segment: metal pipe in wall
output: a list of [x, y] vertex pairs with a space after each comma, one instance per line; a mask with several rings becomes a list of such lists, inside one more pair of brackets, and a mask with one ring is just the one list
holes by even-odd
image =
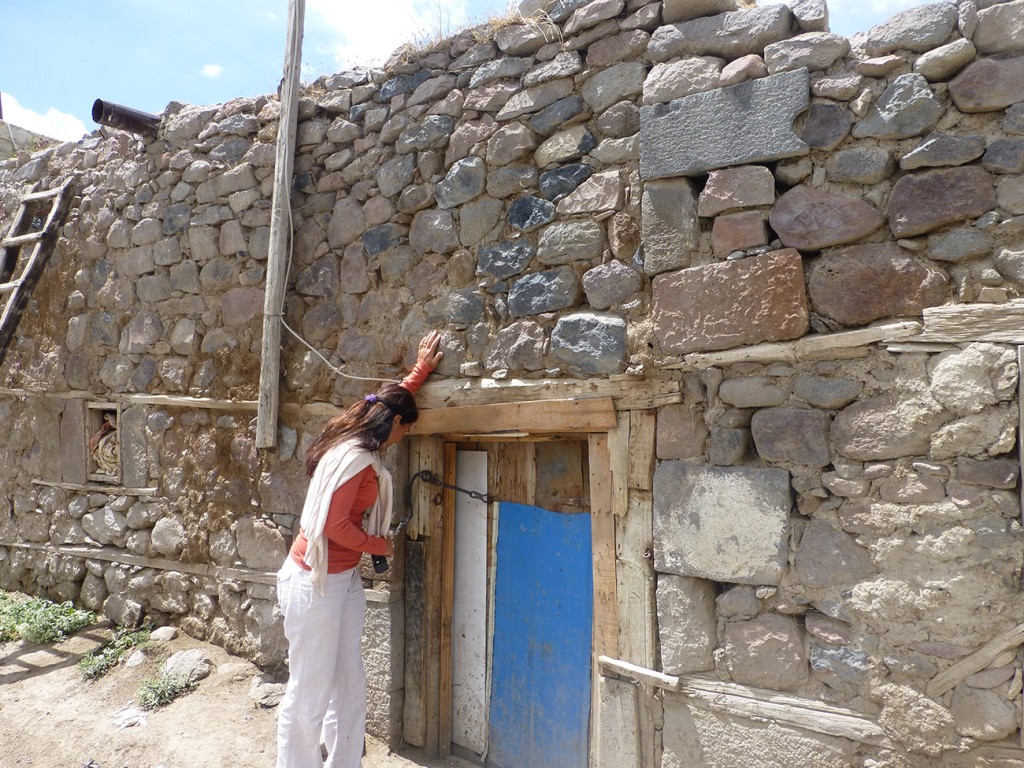
[[161, 118], [159, 116], [137, 110], [100, 99], [96, 99], [92, 107], [92, 119], [99, 124], [123, 130], [140, 135], [154, 135], [161, 122]]

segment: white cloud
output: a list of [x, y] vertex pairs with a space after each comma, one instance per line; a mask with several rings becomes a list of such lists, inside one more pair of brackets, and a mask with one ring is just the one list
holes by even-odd
[[223, 73], [224, 69], [222, 66], [214, 64], [207, 64], [202, 67], [201, 73], [204, 77], [213, 78], [217, 78]]
[[374, 0], [368, 2], [340, 3], [335, 0], [310, 0], [309, 8], [315, 16], [307, 14], [305, 26], [307, 38], [317, 26], [315, 50], [332, 58], [329, 69], [383, 64], [394, 50], [407, 43], [421, 44], [446, 37], [464, 27], [468, 20], [466, 0]]
[[22, 107], [15, 97], [8, 93], [4, 92], [2, 98], [3, 116], [5, 121], [29, 131], [63, 141], [76, 141], [87, 133], [84, 123], [76, 117], [53, 108], [48, 109], [44, 115]]

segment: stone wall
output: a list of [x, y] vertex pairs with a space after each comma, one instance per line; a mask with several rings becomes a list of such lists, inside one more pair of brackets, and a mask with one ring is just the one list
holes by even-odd
[[[661, 670], [674, 675], [697, 673], [842, 706], [882, 724], [888, 740], [880, 747], [712, 714], [669, 694], [653, 726], [665, 765], [733, 766], [743, 750], [764, 752], [779, 764], [935, 765], [938, 754], [1012, 736], [1020, 723], [1021, 663], [1009, 652], [934, 700], [923, 693], [935, 675], [1019, 621], [1021, 614], [1017, 355], [1008, 337], [856, 348], [802, 356], [796, 342], [910, 318], [947, 304], [1016, 306], [1024, 277], [1024, 1], [940, 3], [914, 8], [851, 40], [830, 33], [821, 1], [748, 8], [731, 0], [559, 0], [529, 22], [507, 21], [465, 31], [432, 50], [396, 54], [385, 69], [332, 74], [305, 88], [299, 105], [287, 322], [330, 359], [358, 375], [399, 377], [423, 331], [442, 327], [445, 356], [438, 375], [452, 379], [639, 377], [678, 382], [681, 402], [658, 408], [653, 531]], [[54, 258], [1, 368], [0, 414], [12, 429], [0, 452], [0, 584], [80, 601], [126, 623], [148, 614], [274, 666], [285, 658], [269, 574], [282, 560], [302, 498], [304, 450], [323, 422], [297, 405], [350, 402], [365, 386], [338, 378], [287, 334], [283, 346], [283, 412], [278, 451], [256, 451], [250, 402], [256, 395], [278, 101], [272, 95], [203, 108], [170, 103], [154, 141], [111, 131], [0, 163], [0, 208], [9, 220], [25, 185], [77, 174], [79, 192]], [[381, 712], [400, 712], [402, 624], [397, 584], [383, 586], [367, 622], [373, 646], [393, 648], [370, 672]], [[121, 472], [105, 493], [82, 443], [104, 408], [118, 410]], [[712, 363], [710, 352], [775, 344], [791, 354]], [[106, 560], [68, 549], [101, 544]]]
[[19, 151], [26, 151], [33, 152], [45, 147], [55, 145], [57, 141], [49, 137], [34, 133], [25, 129], [0, 119], [0, 158], [6, 159], [12, 157]]

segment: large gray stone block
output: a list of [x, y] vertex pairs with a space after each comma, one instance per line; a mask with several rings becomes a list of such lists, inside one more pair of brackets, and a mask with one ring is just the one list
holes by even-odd
[[714, 650], [717, 642], [716, 591], [714, 583], [705, 579], [678, 576], [671, 574], [662, 574], [658, 576], [657, 593], [657, 604], [659, 635], [662, 658], [662, 668], [666, 673], [675, 675], [709, 670], [714, 667]]
[[781, 4], [769, 5], [708, 16], [676, 24], [659, 27], [653, 34], [648, 47], [648, 54], [653, 62], [663, 62], [686, 55], [711, 55], [733, 60], [749, 54], [763, 54], [766, 45], [788, 38], [793, 18], [788, 7]]
[[567, 315], [559, 319], [551, 335], [551, 350], [554, 355], [572, 369], [588, 375], [619, 373], [625, 365], [627, 349], [626, 321], [622, 318], [611, 314], [588, 312], [580, 312]]
[[641, 202], [641, 228], [644, 247], [644, 272], [651, 275], [690, 266], [692, 253], [697, 249], [700, 233], [697, 205], [692, 184], [688, 179], [673, 179], [648, 182], [644, 186]]
[[562, 266], [554, 269], [528, 274], [518, 279], [510, 288], [508, 298], [508, 307], [511, 314], [518, 317], [540, 314], [569, 308], [577, 305], [582, 296], [582, 290], [575, 272], [570, 266]]
[[831, 434], [834, 447], [838, 453], [849, 458], [863, 461], [893, 459], [907, 456], [922, 455], [928, 452], [932, 435], [952, 418], [952, 414], [945, 412], [940, 404], [930, 397], [894, 396], [883, 395], [854, 403], [841, 411], [833, 419]]
[[724, 658], [726, 667], [736, 682], [774, 690], [793, 690], [798, 688], [806, 681], [809, 672], [802, 629], [793, 617], [773, 613], [762, 615], [752, 620], [727, 624], [725, 631]]
[[822, 468], [831, 462], [828, 437], [829, 433], [829, 415], [819, 410], [796, 408], [769, 408], [757, 411], [751, 419], [751, 433], [759, 456], [767, 461], [784, 462]]
[[956, 5], [948, 2], [935, 2], [921, 5], [901, 11], [882, 23], [871, 28], [866, 35], [865, 49], [869, 56], [877, 57], [899, 50], [926, 51], [936, 47], [946, 41], [956, 26], [957, 20]]
[[663, 461], [654, 475], [654, 514], [655, 566], [659, 572], [701, 577], [726, 582], [757, 584], [778, 584], [787, 563], [788, 521], [792, 501], [789, 472], [779, 469], [720, 467], [703, 467], [676, 461]]
[[807, 154], [810, 148], [793, 130], [794, 118], [808, 107], [809, 77], [806, 69], [799, 69], [703, 93], [693, 94], [662, 105], [641, 107], [640, 154], [641, 178], [648, 179], [700, 174], [715, 168], [787, 158]]
[[896, 78], [872, 107], [868, 115], [853, 128], [853, 136], [860, 138], [869, 137], [887, 139], [901, 139], [925, 134], [936, 125], [944, 112], [943, 104], [936, 96], [925, 78], [917, 73], [907, 73]]
[[822, 519], [813, 519], [803, 533], [795, 554], [794, 575], [801, 584], [812, 589], [825, 589], [843, 586], [850, 586], [866, 578], [874, 572], [870, 552], [855, 542], [853, 537]]

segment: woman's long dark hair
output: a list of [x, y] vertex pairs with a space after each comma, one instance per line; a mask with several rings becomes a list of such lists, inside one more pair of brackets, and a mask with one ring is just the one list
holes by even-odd
[[343, 441], [355, 438], [364, 450], [377, 451], [391, 434], [394, 416], [398, 414], [401, 425], [414, 423], [418, 417], [418, 410], [413, 396], [409, 391], [397, 384], [390, 383], [382, 386], [376, 393], [353, 404], [342, 414], [331, 419], [308, 449], [306, 465], [308, 477], [312, 477], [317, 465], [326, 452]]

